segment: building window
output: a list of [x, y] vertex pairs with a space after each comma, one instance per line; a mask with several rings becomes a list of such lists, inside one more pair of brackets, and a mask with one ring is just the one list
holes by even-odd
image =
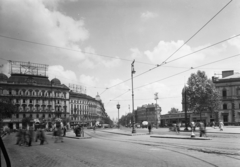
[[38, 115], [37, 113], [36, 118], [39, 118], [39, 114]]
[[19, 103], [19, 99], [16, 99], [16, 103]]
[[27, 115], [23, 114], [23, 118], [27, 117], [25, 116]]
[[45, 118], [45, 114], [43, 114], [42, 117]]
[[30, 102], [32, 105], [32, 100], [30, 98]]
[[16, 114], [16, 118], [19, 118], [19, 114]]
[[23, 101], [24, 104], [26, 102], [24, 98]]
[[49, 114], [49, 118], [51, 118], [51, 114]]
[[30, 118], [32, 118], [32, 114], [30, 114]]
[[227, 104], [223, 104], [223, 109], [226, 110], [227, 108]]
[[225, 89], [223, 89], [222, 94], [223, 97], [227, 97], [227, 90]]

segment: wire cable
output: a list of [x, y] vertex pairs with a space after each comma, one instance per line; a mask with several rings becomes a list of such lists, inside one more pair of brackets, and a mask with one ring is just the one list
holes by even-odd
[[135, 89], [133, 90], [138, 89], [142, 87], [144, 87], [151, 84], [161, 81], [166, 79], [171, 78], [173, 77], [181, 74], [191, 70], [194, 69], [195, 69], [205, 66], [216, 63], [222, 61], [232, 58], [239, 56], [240, 56], [240, 54], [236, 54], [238, 55], [235, 55], [222, 59], [208, 63], [195, 67], [192, 67], [189, 69], [175, 74], [159, 80], [146, 84], [138, 87], [134, 88]]
[[227, 4], [218, 11], [209, 21], [206, 22], [208, 23], [206, 23], [195, 33], [185, 42], [174, 52], [167, 58], [162, 62], [162, 64], [166, 64], [164, 63], [169, 59], [176, 53], [186, 44], [194, 37], [207, 25], [220, 13], [233, 1], [231, 0], [227, 3]]
[[[132, 62], [132, 60], [128, 59], [121, 58], [117, 57], [109, 56], [101, 54], [97, 54], [88, 52], [86, 52], [79, 50], [67, 48], [53, 45], [37, 42], [32, 41], [28, 40], [22, 39], [6, 36], [0, 34], [0, 37], [10, 39], [19, 41], [33, 44], [38, 45], [40, 45], [50, 47], [66, 50], [76, 52], [78, 52], [91, 55], [103, 57], [114, 59], [118, 59], [119, 60]], [[155, 64], [149, 63], [138, 61], [134, 61], [137, 63], [151, 65], [157, 65]]]
[[[240, 36], [240, 34], [239, 34], [237, 35], [236, 35], [232, 37], [226, 39], [213, 44], [207, 46], [195, 51], [190, 53], [177, 58], [172, 60], [168, 62], [165, 63], [168, 64], [175, 61], [183, 58], [194, 54], [196, 53], [204, 50], [217, 45], [232, 39]], [[144, 71], [144, 72], [134, 76], [133, 78], [136, 78], [153, 70], [159, 67], [172, 67], [170, 66], [163, 66], [163, 64], [161, 65], [157, 65], [157, 66], [150, 69], [146, 71]], [[117, 84], [107, 88], [100, 94], [102, 94], [107, 90], [119, 85], [128, 81], [132, 79], [130, 78], [128, 79], [123, 81]], [[189, 69], [189, 66], [188, 68], [186, 67], [174, 67], [177, 68], [182, 68]]]
[[[206, 66], [210, 64], [212, 64], [222, 61], [233, 58], [239, 56], [240, 56], [240, 54], [238, 54], [225, 58], [215, 61], [201, 65], [194, 68], [195, 67], [192, 67], [189, 69], [175, 74], [159, 80], [153, 82], [137, 87], [132, 90], [134, 90], [147, 86], [160, 81], [168, 79], [186, 72], [192, 70], [192, 69], [196, 69], [201, 67]], [[119, 97], [120, 97], [126, 93], [128, 92], [125, 92], [125, 93], [118, 96], [111, 100], [114, 100]]]

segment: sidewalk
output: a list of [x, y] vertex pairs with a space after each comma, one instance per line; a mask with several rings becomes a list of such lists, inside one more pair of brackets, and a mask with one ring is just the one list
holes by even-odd
[[177, 135], [150, 135], [150, 137], [157, 138], [169, 138], [178, 139], [182, 139], [197, 140], [211, 140], [211, 138], [201, 137], [193, 137], [189, 136]]
[[131, 136], [144, 135], [148, 135], [148, 133], [132, 133], [132, 132], [120, 129], [110, 129], [106, 130], [101, 130], [99, 131], [110, 133], [122, 135]]

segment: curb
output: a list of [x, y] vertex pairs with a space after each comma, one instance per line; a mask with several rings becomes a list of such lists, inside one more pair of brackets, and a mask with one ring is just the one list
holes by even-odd
[[165, 135], [167, 136], [161, 135], [153, 135], [149, 137], [158, 138], [168, 138], [177, 139], [181, 139], [196, 140], [213, 140], [209, 138], [194, 137], [180, 136], [173, 136], [167, 135], [169, 136]]
[[128, 136], [132, 136], [143, 135], [149, 135], [147, 134], [143, 134], [131, 133], [132, 134], [125, 133], [115, 132], [103, 131], [103, 132], [116, 134]]
[[93, 137], [75, 137], [67, 136], [63, 136], [66, 138], [81, 139], [91, 139]]

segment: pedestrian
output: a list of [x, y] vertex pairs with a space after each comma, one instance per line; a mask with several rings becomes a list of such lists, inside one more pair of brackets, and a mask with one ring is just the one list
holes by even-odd
[[62, 131], [61, 127], [57, 128], [57, 135], [55, 139], [55, 143], [57, 143], [58, 140], [62, 140], [60, 141], [63, 142]]
[[48, 145], [48, 143], [46, 139], [45, 134], [43, 129], [40, 129], [39, 131], [39, 135], [40, 145], [43, 145], [45, 141]]
[[177, 123], [176, 126], [176, 133], [179, 134], [180, 132], [180, 128], [181, 124], [179, 123]]
[[94, 124], [93, 129], [93, 130], [95, 134], [95, 130], [96, 128]]
[[206, 129], [204, 123], [202, 122], [199, 123], [200, 136], [201, 138], [204, 134], [205, 137], [207, 137], [206, 133]]
[[28, 140], [29, 138], [28, 143], [29, 148], [30, 147], [34, 136], [34, 131], [32, 126], [30, 126], [28, 132]]
[[196, 131], [195, 130], [196, 125], [194, 121], [191, 122], [191, 127], [192, 131]]
[[63, 128], [63, 136], [66, 136], [67, 128], [65, 125]]
[[26, 139], [27, 135], [27, 131], [25, 127], [24, 126], [22, 130], [21, 141], [21, 145], [27, 145], [28, 143]]
[[151, 131], [152, 127], [150, 122], [148, 125], [149, 134], [151, 134]]
[[16, 135], [17, 138], [16, 145], [21, 145], [21, 141], [22, 131], [23, 130], [19, 129]]
[[224, 125], [222, 121], [220, 121], [219, 124], [220, 131], [223, 131], [223, 127]]
[[213, 120], [212, 125], [212, 126], [215, 130], [215, 122]]
[[35, 142], [38, 142], [39, 137], [40, 133], [40, 129], [38, 128], [37, 127], [35, 138]]

